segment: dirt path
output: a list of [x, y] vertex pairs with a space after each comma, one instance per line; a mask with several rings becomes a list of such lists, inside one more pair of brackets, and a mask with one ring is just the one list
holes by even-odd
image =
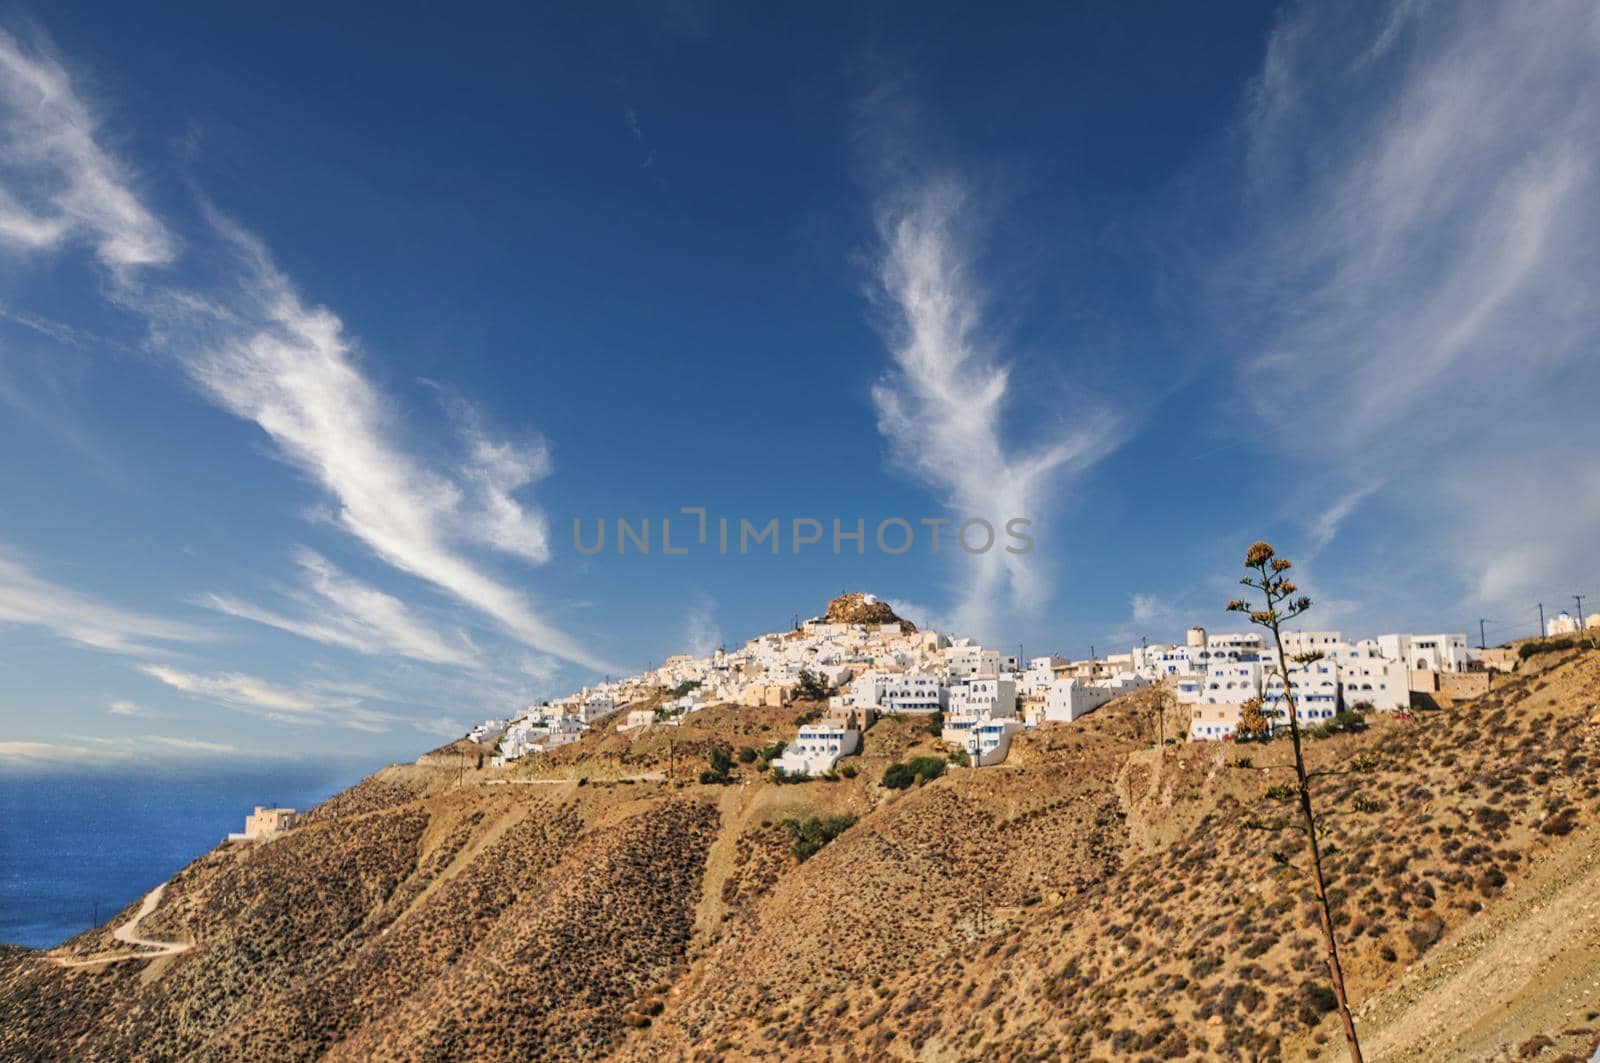
[[1600, 1008], [1600, 832], [1591, 830], [1586, 838], [1556, 854], [1545, 857], [1513, 897], [1509, 897], [1482, 922], [1469, 923], [1464, 934], [1443, 943], [1399, 983], [1357, 1009], [1357, 1019], [1367, 1059], [1388, 1061], [1472, 1060], [1502, 1058], [1539, 1033], [1575, 1041], [1562, 1049], [1592, 1050], [1600, 1033], [1590, 1034], [1589, 1016]]
[[[572, 778], [539, 778], [535, 779], [513, 778], [511, 779], [491, 779], [467, 784], [479, 786], [514, 785], [553, 785], [574, 784], [579, 780]], [[593, 784], [652, 782], [666, 782], [666, 774], [660, 771], [653, 771], [644, 773], [614, 778], [603, 778], [597, 777], [589, 780]]]
[[81, 967], [116, 962], [127, 959], [150, 959], [184, 952], [192, 947], [192, 943], [172, 942], [143, 937], [138, 934], [138, 927], [143, 918], [155, 910], [167, 885], [163, 882], [147, 894], [135, 916], [125, 924], [112, 930], [115, 940], [148, 951], [136, 951], [109, 953], [89, 958], [72, 960], [64, 958], [55, 958], [55, 962], [64, 967]]

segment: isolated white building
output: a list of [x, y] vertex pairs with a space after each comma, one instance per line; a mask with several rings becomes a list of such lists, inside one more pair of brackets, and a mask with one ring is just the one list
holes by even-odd
[[842, 757], [858, 752], [861, 744], [861, 731], [824, 722], [801, 727], [795, 740], [786, 746], [783, 752], [774, 763], [786, 773], [816, 776], [831, 771]]
[[1579, 624], [1577, 619], [1566, 611], [1562, 611], [1550, 619], [1547, 625], [1548, 636], [1572, 635], [1579, 631]]

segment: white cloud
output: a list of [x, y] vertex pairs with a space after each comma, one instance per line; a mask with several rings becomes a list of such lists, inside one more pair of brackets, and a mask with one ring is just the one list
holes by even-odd
[[687, 643], [686, 652], [695, 657], [709, 657], [723, 642], [722, 633], [716, 621], [716, 601], [702, 592], [686, 617], [685, 628]]
[[1155, 642], [1181, 637], [1187, 627], [1199, 621], [1194, 616], [1184, 613], [1170, 598], [1154, 593], [1133, 593], [1129, 599], [1129, 618], [1105, 636], [1112, 646], [1096, 646], [1097, 653], [1122, 652], [1123, 648], [1145, 639]]
[[549, 448], [541, 438], [518, 442], [492, 438], [474, 407], [458, 397], [448, 398], [447, 406], [468, 446], [468, 459], [460, 474], [468, 495], [455, 517], [455, 533], [490, 548], [540, 564], [550, 558], [549, 526], [540, 512], [528, 510], [516, 499], [516, 492], [548, 476], [553, 469]]
[[1308, 562], [1325, 549], [1337, 536], [1342, 525], [1361, 503], [1381, 488], [1382, 482], [1372, 482], [1352, 490], [1340, 496], [1330, 505], [1317, 514], [1310, 528], [1310, 537], [1303, 560]]
[[204, 676], [161, 665], [148, 665], [141, 668], [144, 673], [182, 692], [235, 708], [264, 711], [276, 714], [300, 714], [317, 715], [328, 709], [353, 704], [353, 699], [322, 699], [274, 685], [264, 680], [238, 673], [227, 673], [214, 676]]
[[942, 610], [920, 603], [904, 599], [890, 598], [887, 602], [895, 615], [914, 624], [922, 631], [932, 630], [948, 636], [961, 636], [969, 634], [960, 628], [955, 617]]
[[1007, 445], [1004, 419], [1011, 390], [1008, 366], [996, 357], [984, 329], [984, 295], [973, 268], [973, 237], [961, 224], [974, 208], [960, 182], [931, 181], [885, 201], [876, 218], [883, 245], [876, 278], [895, 317], [885, 331], [894, 366], [873, 389], [879, 425], [896, 461], [941, 494], [957, 519], [984, 518], [999, 531], [994, 549], [968, 556], [968, 579], [952, 620], [961, 630], [988, 636], [1007, 608], [1034, 612], [1047, 598], [1051, 588], [1033, 554], [1007, 554], [1003, 525], [1013, 518], [1031, 518], [1035, 535], [1069, 476], [1090, 466], [1117, 443], [1118, 425], [1104, 410], [1082, 410], [1077, 427], [1027, 451]]
[[1138, 625], [1148, 625], [1155, 622], [1167, 622], [1174, 614], [1172, 607], [1158, 596], [1147, 594], [1134, 594], [1130, 600], [1132, 621]]
[[139, 736], [135, 741], [161, 748], [190, 753], [236, 754], [242, 751], [236, 747], [228, 744], [197, 739], [150, 735]]
[[118, 699], [110, 702], [107, 707], [107, 712], [113, 715], [142, 718], [159, 718], [166, 714], [145, 707], [125, 699]]
[[443, 716], [425, 719], [419, 719], [411, 721], [413, 728], [421, 733], [448, 738], [457, 738], [465, 735], [470, 728], [457, 718]]
[[199, 603], [220, 612], [284, 630], [308, 639], [370, 655], [394, 654], [432, 663], [472, 666], [478, 659], [474, 649], [464, 638], [447, 638], [423, 624], [400, 599], [351, 578], [319, 554], [304, 549], [296, 555], [304, 578], [305, 588], [290, 595], [304, 609], [300, 615], [292, 616], [221, 594], [204, 595]]
[[95, 751], [86, 747], [49, 743], [25, 741], [0, 741], [0, 763], [24, 764], [63, 761], [74, 761], [95, 755]]
[[387, 731], [401, 717], [365, 705], [358, 696], [335, 689], [319, 689], [310, 685], [298, 688], [285, 687], [257, 677], [239, 673], [203, 675], [159, 665], [147, 665], [140, 668], [145, 674], [189, 696], [278, 722], [296, 724], [316, 724], [331, 722], [352, 729], [375, 733]]
[[[1320, 484], [1337, 501], [1311, 529], [1314, 554], [1372, 488], [1347, 488], [1382, 480], [1385, 502], [1408, 507], [1426, 532], [1428, 556], [1474, 583], [1469, 593], [1481, 606], [1520, 610], [1582, 570], [1600, 530], [1600, 477], [1589, 440], [1593, 398], [1600, 390], [1600, 308], [1591, 279], [1600, 274], [1600, 17], [1591, 3], [1556, 0], [1536, 5], [1398, 4], [1368, 20], [1336, 7], [1301, 6], [1275, 29], [1246, 120], [1251, 232], [1242, 254], [1222, 260], [1214, 310], [1238, 339], [1247, 391], [1263, 419], [1278, 429], [1273, 442], [1299, 464], [1296, 479]], [[1374, 564], [1393, 568], [1415, 560], [1389, 552]]]
[[339, 681], [313, 681], [289, 686], [237, 672], [202, 674], [160, 665], [144, 665], [139, 669], [150, 677], [196, 699], [282, 723], [308, 725], [328, 723], [370, 733], [388, 732], [397, 724], [419, 725], [415, 719], [368, 704], [372, 700], [397, 701], [406, 699], [362, 684]]
[[38, 627], [64, 639], [101, 650], [136, 657], [157, 656], [168, 649], [162, 644], [207, 642], [211, 637], [201, 629], [126, 609], [60, 585], [36, 575], [0, 547], [0, 624], [11, 623]]
[[[456, 597], [490, 617], [524, 644], [600, 672], [609, 669], [602, 657], [550, 623], [521, 592], [497, 578], [459, 548], [480, 545], [526, 560], [543, 561], [550, 550], [542, 517], [519, 504], [514, 493], [549, 471], [542, 444], [508, 444], [489, 437], [473, 418], [465, 467], [445, 472], [430, 467], [405, 449], [391, 405], [362, 367], [340, 319], [328, 309], [307, 304], [257, 239], [211, 210], [205, 212], [220, 246], [205, 270], [212, 283], [204, 290], [135, 284], [126, 267], [171, 260], [177, 245], [131, 189], [127, 175], [99, 146], [92, 117], [59, 63], [24, 50], [11, 36], [0, 36], [0, 189], [0, 234], [32, 248], [54, 248], [81, 231], [94, 237], [99, 256], [120, 282], [111, 293], [123, 306], [148, 320], [153, 348], [178, 360], [208, 397], [240, 418], [254, 422], [275, 442], [278, 454], [327, 492], [335, 506], [334, 520], [391, 565]], [[49, 196], [49, 211], [22, 203], [29, 193]]]
[[130, 190], [131, 180], [125, 167], [105, 152], [98, 141], [95, 121], [75, 92], [69, 77], [59, 64], [0, 29], [0, 241], [31, 249], [52, 248], [78, 237], [93, 243], [102, 263], [117, 269], [168, 262], [176, 252], [176, 241]]
[[493, 508], [495, 520], [470, 538], [525, 557], [538, 553], [528, 520], [519, 520], [509, 492], [528, 471], [526, 453], [493, 453], [494, 469], [469, 468], [461, 481], [424, 467], [397, 444], [391, 413], [379, 390], [360, 370], [339, 318], [324, 308], [307, 307], [258, 241], [227, 221], [213, 217], [216, 229], [226, 240], [239, 271], [221, 301], [193, 298], [190, 292], [145, 308], [152, 314], [157, 347], [177, 357], [206, 393], [227, 410], [258, 425], [275, 442], [282, 457], [314, 479], [337, 503], [336, 522], [396, 568], [431, 583], [486, 614], [527, 645], [600, 672], [607, 662], [540, 616], [522, 594], [494, 578], [454, 547], [472, 523], [464, 499], [474, 494]]
[[[238, 755], [245, 752], [232, 745], [191, 738], [148, 735], [113, 737], [97, 735], [67, 735], [68, 742], [0, 741], [0, 766], [38, 766], [62, 763], [83, 764], [109, 761], [120, 762], [164, 754]], [[256, 757], [272, 755], [253, 750], [250, 755]]]

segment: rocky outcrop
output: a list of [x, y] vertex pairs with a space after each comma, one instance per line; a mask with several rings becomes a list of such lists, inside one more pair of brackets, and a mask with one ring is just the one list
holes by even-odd
[[857, 625], [872, 625], [899, 624], [903, 632], [916, 632], [915, 625], [898, 617], [888, 603], [878, 600], [875, 596], [858, 592], [840, 595], [830, 602], [826, 611], [820, 619], [827, 623], [839, 623]]

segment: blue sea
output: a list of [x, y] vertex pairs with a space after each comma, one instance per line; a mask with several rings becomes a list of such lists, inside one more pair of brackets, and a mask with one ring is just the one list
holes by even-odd
[[96, 916], [103, 922], [218, 843], [230, 831], [242, 831], [245, 817], [257, 805], [281, 805], [305, 810], [359, 780], [380, 764], [293, 762], [230, 766], [228, 771], [160, 767], [141, 770], [0, 770], [0, 943], [49, 948], [91, 926]]

